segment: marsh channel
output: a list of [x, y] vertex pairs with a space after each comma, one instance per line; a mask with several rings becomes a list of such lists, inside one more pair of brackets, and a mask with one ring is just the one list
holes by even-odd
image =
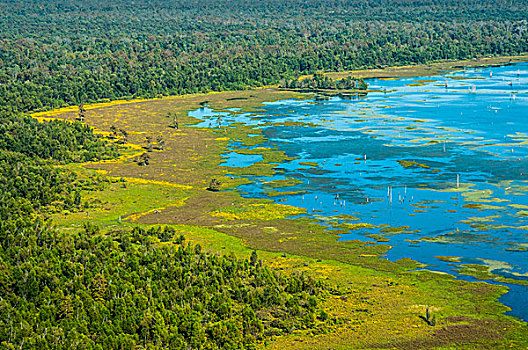
[[[302, 100], [283, 100], [267, 103], [257, 111], [245, 112], [237, 108], [219, 111], [204, 106], [188, 114], [202, 121], [195, 126], [217, 128], [240, 123], [251, 126], [266, 136], [264, 143], [251, 147], [233, 141], [222, 166], [244, 168], [264, 159], [250, 152], [257, 147], [280, 149], [294, 159], [276, 165], [273, 178], [262, 178], [249, 173], [245, 176], [253, 182], [236, 188], [244, 197], [259, 198], [268, 197], [280, 203], [306, 208], [307, 216], [315, 218], [328, 227], [335, 227], [347, 221], [350, 233], [339, 235], [340, 240], [360, 240], [388, 244], [392, 247], [383, 258], [393, 260], [409, 257], [423, 264], [425, 269], [448, 273], [467, 280], [480, 280], [507, 285], [511, 290], [500, 301], [512, 308], [512, 315], [528, 321], [528, 62], [497, 67], [469, 68], [426, 77], [370, 79], [367, 95], [319, 97]], [[269, 183], [281, 184], [270, 194]]]

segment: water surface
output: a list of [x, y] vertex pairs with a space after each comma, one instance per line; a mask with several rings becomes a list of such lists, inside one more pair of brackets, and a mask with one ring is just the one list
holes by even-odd
[[[267, 138], [262, 146], [277, 147], [297, 159], [280, 165], [274, 179], [295, 178], [303, 182], [293, 187], [277, 188], [277, 191], [308, 191], [303, 194], [272, 197], [282, 203], [307, 208], [308, 215], [319, 216], [354, 215], [358, 222], [373, 224], [374, 228], [355, 230], [339, 238], [343, 240], [355, 239], [373, 240], [366, 235], [377, 234], [385, 236], [393, 247], [387, 254], [392, 261], [406, 256], [428, 265], [429, 269], [457, 274], [456, 267], [462, 264], [483, 264], [489, 266], [494, 274], [516, 279], [528, 279], [528, 63], [515, 65], [450, 72], [434, 77], [369, 80], [370, 89], [378, 90], [356, 98], [322, 98], [310, 100], [284, 100], [265, 104], [263, 113], [242, 113], [237, 108], [228, 113], [218, 113], [206, 107], [193, 111], [189, 114], [204, 121], [197, 126], [215, 127], [241, 123], [259, 128]], [[508, 283], [511, 291], [500, 300], [513, 308], [512, 315], [528, 319], [528, 300], [526, 287]], [[237, 144], [232, 144], [232, 152], [225, 154], [229, 166], [247, 167], [262, 158], [242, 156], [236, 152]], [[248, 197], [266, 197], [259, 178], [253, 178], [255, 183], [242, 186], [238, 189]], [[460, 262], [441, 261], [436, 256], [457, 256]], [[474, 278], [460, 275], [464, 280]]]

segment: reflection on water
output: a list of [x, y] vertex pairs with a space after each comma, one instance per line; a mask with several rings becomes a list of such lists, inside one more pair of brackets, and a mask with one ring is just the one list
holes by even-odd
[[[281, 171], [275, 175], [276, 180], [291, 177], [303, 181], [295, 186], [276, 191], [307, 191], [307, 194], [288, 194], [278, 198], [283, 203], [308, 208], [308, 215], [334, 216], [343, 214], [354, 215], [361, 222], [372, 224], [372, 228], [361, 228], [339, 238], [345, 240], [376, 234], [385, 236], [393, 247], [387, 254], [391, 260], [408, 257], [427, 264], [433, 269], [453, 273], [454, 264], [487, 264], [493, 273], [515, 279], [528, 279], [528, 63], [509, 66], [467, 70], [434, 77], [385, 80], [378, 79], [370, 80], [370, 88], [376, 91], [355, 99], [334, 98], [303, 101], [285, 100], [265, 104], [264, 112], [248, 114], [237, 111], [217, 113], [205, 107], [189, 114], [203, 120], [198, 126], [216, 127], [242, 123], [261, 129], [267, 140], [261, 146], [275, 146], [285, 151], [288, 156], [300, 158], [280, 165]], [[513, 314], [528, 320], [527, 287], [511, 285], [512, 291], [503, 297], [502, 301], [513, 308]], [[251, 197], [267, 196], [256, 178], [256, 183], [242, 186], [240, 190]], [[230, 166], [247, 166], [235, 151], [228, 156]], [[437, 256], [458, 256], [457, 262], [440, 260]]]

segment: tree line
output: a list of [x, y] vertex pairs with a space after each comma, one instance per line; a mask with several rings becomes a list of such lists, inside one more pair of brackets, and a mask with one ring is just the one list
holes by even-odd
[[289, 89], [296, 89], [308, 91], [323, 90], [334, 90], [338, 91], [343, 90], [355, 90], [364, 92], [368, 87], [368, 82], [367, 84], [363, 78], [356, 78], [349, 76], [338, 80], [334, 80], [317, 71], [313, 76], [300, 79], [295, 79], [284, 82], [281, 87]]

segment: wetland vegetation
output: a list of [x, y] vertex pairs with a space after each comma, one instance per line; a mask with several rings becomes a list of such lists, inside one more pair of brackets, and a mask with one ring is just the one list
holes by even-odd
[[[191, 349], [523, 348], [528, 346], [526, 322], [505, 313], [521, 316], [526, 281], [524, 255], [526, 250], [525, 155], [526, 134], [512, 129], [524, 125], [517, 119], [481, 123], [482, 127], [469, 127], [471, 112], [455, 126], [443, 125], [430, 107], [449, 95], [447, 103], [456, 107], [459, 94], [479, 100], [472, 86], [502, 100], [490, 102], [488, 118], [526, 110], [525, 66], [494, 69], [495, 79], [486, 72], [464, 68], [526, 62], [527, 41], [525, 1], [376, 2], [372, 1], [130, 1], [25, 1], [0, 3], [0, 347], [7, 349]], [[464, 250], [451, 248], [469, 243], [486, 247], [485, 253], [493, 256], [464, 254]], [[308, 88], [317, 92], [345, 92], [345, 98], [300, 93]], [[453, 227], [439, 232], [429, 228], [436, 217]], [[404, 207], [396, 191], [412, 196]]]

